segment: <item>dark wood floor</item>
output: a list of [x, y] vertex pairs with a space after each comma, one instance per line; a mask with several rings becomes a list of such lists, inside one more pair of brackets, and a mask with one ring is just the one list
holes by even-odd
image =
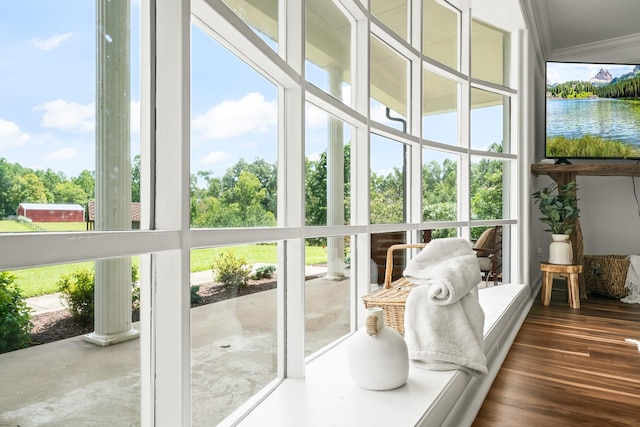
[[640, 304], [625, 304], [617, 300], [592, 295], [586, 300], [581, 300], [581, 309], [575, 310], [568, 308], [566, 292], [554, 289], [550, 306], [542, 306], [538, 297], [523, 325], [473, 425], [477, 427], [522, 426], [640, 426], [640, 352], [636, 344], [625, 342], [626, 338], [640, 340]]

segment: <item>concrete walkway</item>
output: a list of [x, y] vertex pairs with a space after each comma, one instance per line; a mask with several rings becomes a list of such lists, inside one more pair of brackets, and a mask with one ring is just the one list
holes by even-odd
[[[81, 336], [0, 354], [0, 425], [63, 427], [71, 426], [128, 427], [140, 424], [140, 340], [133, 340], [107, 347], [99, 347], [83, 341]], [[193, 427], [216, 425], [241, 404], [276, 378], [278, 328], [275, 289], [202, 306], [191, 309], [190, 323], [192, 422]], [[336, 281], [318, 278], [305, 281], [306, 309], [305, 354], [310, 354], [350, 332], [350, 305], [349, 280]], [[52, 307], [40, 300], [40, 308]], [[320, 274], [318, 269], [308, 271]], [[139, 328], [137, 321], [132, 327]]]

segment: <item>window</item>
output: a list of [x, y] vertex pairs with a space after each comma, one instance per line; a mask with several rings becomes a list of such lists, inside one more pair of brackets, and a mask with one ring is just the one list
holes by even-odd
[[386, 25], [395, 33], [404, 39], [408, 41], [408, 13], [409, 7], [406, 0], [371, 0], [371, 8], [372, 14]]
[[422, 124], [422, 137], [429, 140], [454, 145], [459, 145], [458, 132], [458, 101], [460, 92], [458, 83], [427, 70], [423, 71]]
[[396, 52], [375, 37], [371, 37], [371, 56], [370, 61], [371, 85], [371, 119], [392, 126], [405, 132], [407, 131], [408, 103], [407, 78], [408, 74], [408, 61]]
[[[16, 214], [19, 204], [39, 201], [74, 203], [95, 198], [95, 213], [114, 208], [121, 214], [111, 222], [97, 223], [92, 231], [65, 224], [37, 233], [24, 222], [0, 220], [0, 246], [13, 248], [0, 256], [0, 271], [14, 271], [20, 281], [38, 269], [37, 278], [99, 260], [96, 273], [117, 273], [119, 296], [97, 296], [97, 316], [110, 303], [128, 315], [130, 294], [140, 293], [140, 339], [108, 347], [91, 364], [132, 345], [140, 349], [132, 359], [108, 358], [124, 366], [128, 376], [104, 379], [118, 382], [119, 396], [103, 394], [93, 404], [106, 408], [121, 407], [118, 399], [130, 402], [126, 412], [106, 414], [142, 424], [201, 425], [236, 422], [286, 380], [304, 380], [307, 361], [323, 356], [336, 342], [362, 325], [358, 310], [364, 293], [383, 281], [386, 250], [392, 243], [411, 243], [452, 236], [472, 239], [477, 230], [499, 224], [504, 226], [504, 280], [518, 275], [507, 249], [517, 247], [521, 224], [514, 208], [521, 197], [509, 182], [518, 172], [518, 141], [511, 141], [519, 93], [508, 85], [516, 65], [511, 57], [510, 33], [474, 19], [470, 6], [457, 9], [445, 1], [308, 1], [303, 9], [293, 2], [243, 0], [167, 2], [135, 2], [131, 11], [116, 8], [127, 3], [99, 1], [114, 14], [118, 31], [131, 32], [128, 42], [113, 28], [96, 37], [95, 6], [78, 1], [36, 4], [31, 0], [15, 5], [5, 1], [0, 8], [0, 201], [3, 217]], [[98, 46], [116, 50], [123, 69], [104, 69], [95, 60]], [[15, 400], [1, 412], [22, 413], [10, 422], [27, 425], [31, 415]], [[45, 408], [64, 392], [57, 390], [29, 406]], [[98, 75], [123, 85], [95, 90]], [[140, 266], [139, 286], [131, 287], [130, 265]], [[140, 203], [138, 226], [132, 223], [132, 202]], [[407, 259], [394, 261], [394, 277], [399, 277]], [[260, 286], [260, 292], [243, 294], [247, 286]], [[231, 265], [226, 279], [219, 274]]]
[[351, 167], [350, 156], [352, 131], [350, 126], [333, 116], [310, 104], [307, 104], [306, 113], [305, 164], [305, 196], [306, 202], [305, 215], [306, 225], [342, 225], [350, 223], [350, 187]]
[[511, 84], [510, 77], [510, 38], [509, 34], [477, 20], [473, 18], [471, 29], [471, 77], [504, 86], [508, 86]]
[[[191, 156], [192, 160], [191, 203], [191, 225], [196, 228], [215, 228], [275, 226], [277, 217], [277, 129], [278, 103], [276, 87], [197, 28], [193, 26], [192, 69], [192, 133]], [[222, 86], [213, 82], [230, 82]], [[216, 64], [227, 64], [223, 68]]]
[[373, 224], [400, 223], [405, 221], [406, 213], [405, 188], [405, 157], [406, 145], [375, 134], [371, 134], [371, 150], [373, 154], [371, 162], [370, 191], [371, 204], [370, 208], [371, 216], [370, 222]]
[[458, 156], [452, 154], [441, 152], [435, 150], [423, 149], [422, 187], [423, 197], [422, 203], [423, 207], [423, 221], [432, 221], [436, 222], [451, 221], [457, 220], [458, 216], [457, 202], [458, 190]]
[[448, 3], [434, 0], [425, 0], [422, 2], [423, 12], [423, 37], [422, 46], [424, 54], [455, 70], [459, 70], [460, 52], [460, 12], [447, 4]]
[[306, 79], [318, 87], [346, 104], [351, 106], [350, 91], [351, 87], [350, 81], [353, 76], [351, 64], [351, 35], [352, 31], [351, 22], [339, 8], [330, 0], [306, 1]]
[[479, 89], [471, 88], [471, 148], [481, 150], [495, 152], [508, 152], [510, 131], [510, 123], [509, 119], [510, 109], [510, 97]]

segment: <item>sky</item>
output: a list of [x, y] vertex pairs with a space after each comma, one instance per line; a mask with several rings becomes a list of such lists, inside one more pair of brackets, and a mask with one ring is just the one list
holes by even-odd
[[575, 63], [547, 62], [547, 79], [551, 84], [577, 80], [578, 81], [587, 81], [596, 75], [601, 69], [608, 70], [614, 78], [633, 71], [634, 65], [607, 64], [593, 63]]
[[[77, 176], [84, 169], [94, 171], [95, 162], [95, 1], [83, 0], [6, 0], [0, 2], [0, 156], [29, 168], [61, 171], [69, 178]], [[197, 28], [192, 28], [191, 156], [191, 172], [212, 171], [214, 176], [220, 176], [241, 158], [248, 162], [260, 158], [270, 162], [276, 162], [277, 144], [277, 87]], [[131, 156], [140, 153], [139, 100], [139, 0], [132, 0], [131, 55]], [[305, 154], [314, 161], [327, 146], [327, 116], [309, 104], [306, 109]], [[396, 145], [392, 153], [375, 153], [371, 161], [372, 169], [379, 173], [388, 173], [392, 166], [401, 166], [402, 158], [395, 160], [401, 152]], [[397, 128], [398, 124], [386, 119], [383, 105], [373, 102], [371, 113], [373, 119]], [[474, 132], [485, 146], [502, 138], [489, 125], [484, 132]], [[434, 126], [444, 129], [456, 129], [441, 123], [455, 123], [455, 115], [431, 120]], [[456, 139], [449, 130], [436, 133], [444, 141]], [[487, 124], [498, 120], [500, 112], [492, 111], [496, 119], [487, 118]], [[345, 126], [345, 142], [354, 134]], [[350, 87], [344, 86], [343, 98], [348, 100]], [[322, 76], [311, 74], [309, 81], [320, 81]], [[313, 67], [308, 67], [309, 73], [319, 72]]]

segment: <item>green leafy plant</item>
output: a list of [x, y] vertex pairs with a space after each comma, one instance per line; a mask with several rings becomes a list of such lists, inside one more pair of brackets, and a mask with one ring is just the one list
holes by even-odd
[[217, 257], [212, 267], [215, 280], [229, 286], [247, 286], [251, 273], [251, 268], [246, 265], [246, 261], [244, 257], [237, 257], [231, 252], [221, 252]]
[[73, 318], [84, 324], [88, 324], [94, 321], [94, 286], [95, 280], [93, 272], [87, 269], [78, 269], [70, 274], [62, 276], [57, 283], [59, 291], [61, 292], [61, 297], [65, 302]]
[[[67, 275], [63, 275], [56, 283], [62, 299], [64, 300], [72, 316], [82, 324], [89, 324], [93, 322], [94, 318], [94, 301], [95, 277], [94, 272], [88, 269], [78, 269]], [[140, 288], [138, 284], [139, 270], [136, 265], [132, 265], [131, 272], [131, 301], [132, 317], [135, 321], [139, 318], [140, 302]]]
[[265, 265], [257, 268], [253, 275], [250, 277], [255, 280], [259, 280], [265, 278], [272, 278], [274, 273], [275, 273], [276, 267], [275, 265]]
[[7, 272], [0, 272], [0, 354], [29, 346], [32, 325], [29, 314], [29, 309], [14, 281], [16, 277]]
[[197, 285], [192, 285], [190, 288], [190, 298], [191, 304], [196, 304], [200, 301], [202, 297], [198, 294], [199, 289], [201, 288]]
[[532, 197], [543, 215], [540, 220], [548, 225], [550, 229], [544, 230], [557, 234], [570, 234], [575, 226], [575, 221], [579, 216], [579, 210], [576, 204], [578, 200], [576, 196], [577, 185], [574, 181], [567, 184], [559, 186], [554, 183], [533, 193]]

